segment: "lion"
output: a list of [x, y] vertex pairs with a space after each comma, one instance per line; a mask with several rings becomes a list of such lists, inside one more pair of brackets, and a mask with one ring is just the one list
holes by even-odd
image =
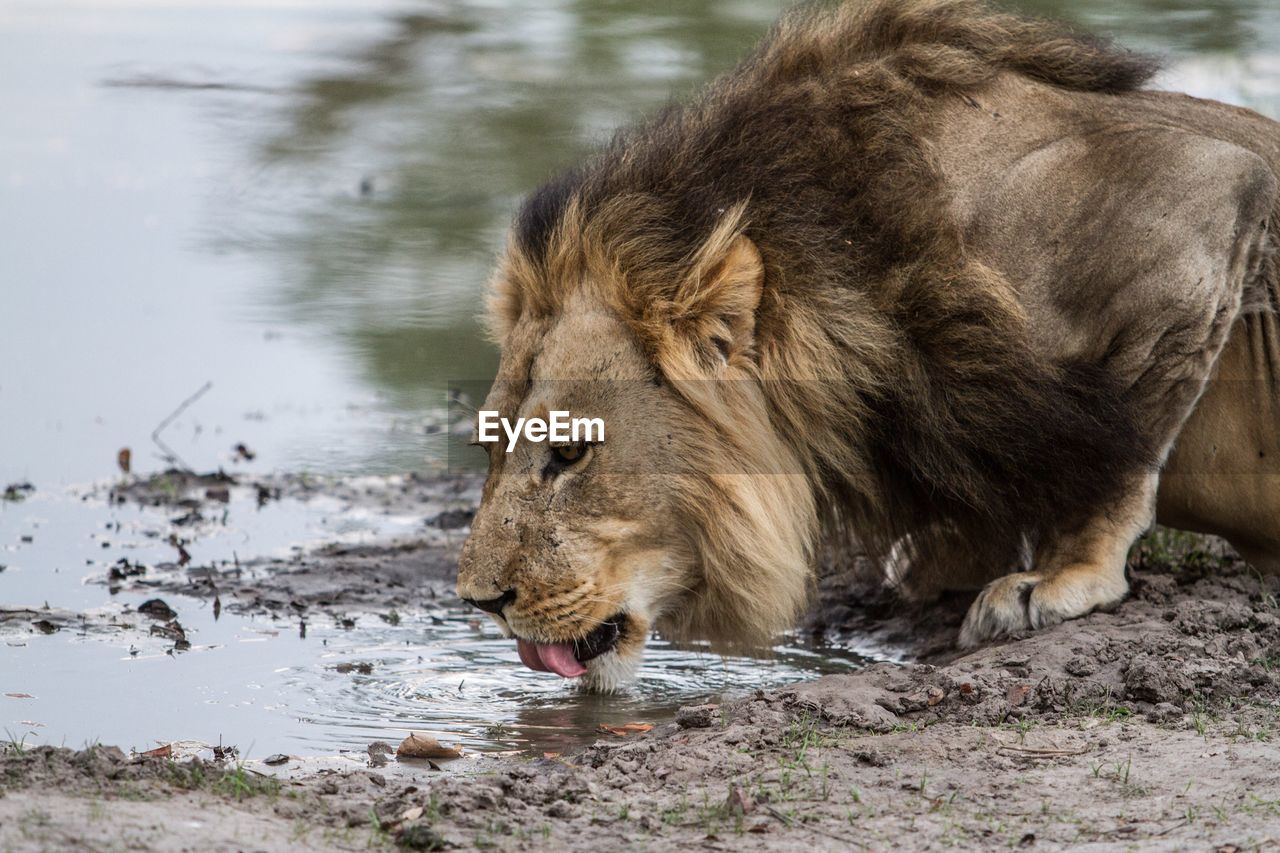
[[694, 97], [620, 131], [609, 145], [531, 194], [518, 213], [492, 282], [488, 316], [502, 359], [484, 408], [514, 419], [563, 410], [605, 421], [605, 441], [488, 447], [489, 473], [459, 568], [458, 595], [491, 614], [529, 668], [578, 679], [590, 690], [615, 691], [635, 674], [649, 633], [709, 640], [717, 649], [760, 647], [793, 625], [812, 590], [815, 559], [824, 548], [863, 548], [908, 588], [980, 588], [957, 638], [964, 648], [1116, 606], [1127, 594], [1126, 553], [1155, 521], [1223, 535], [1260, 568], [1280, 569], [1280, 477], [1267, 466], [1280, 452], [1280, 295], [1270, 223], [1277, 208], [1280, 126], [1248, 110], [1146, 88], [1158, 66], [1152, 60], [1045, 21], [994, 12], [977, 0], [853, 0], [786, 12], [751, 56]]

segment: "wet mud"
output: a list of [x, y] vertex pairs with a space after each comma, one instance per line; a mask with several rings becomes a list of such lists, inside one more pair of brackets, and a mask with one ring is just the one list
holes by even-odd
[[[857, 586], [848, 572], [825, 571], [806, 628], [816, 634], [880, 646], [901, 659], [716, 704], [682, 708], [673, 721], [601, 732], [593, 746], [539, 757], [467, 753], [453, 762], [398, 759], [391, 744], [322, 761], [285, 756], [246, 762], [236, 756], [133, 756], [102, 745], [76, 750], [11, 743], [0, 749], [0, 848], [133, 847], [144, 849], [254, 849], [402, 847], [412, 849], [757, 849], [1059, 847], [1088, 844], [1104, 849], [1249, 849], [1280, 842], [1280, 580], [1261, 576], [1215, 542], [1163, 532], [1134, 550], [1131, 597], [1116, 609], [961, 655], [951, 645], [967, 601], [961, 596], [922, 606]], [[388, 611], [451, 597], [451, 573], [477, 494], [475, 480], [405, 479], [393, 486], [297, 480], [220, 484], [197, 479], [116, 488], [113, 500], [158, 501], [178, 512], [215, 513], [222, 484], [266, 495], [343, 492], [344, 500], [438, 508], [416, 537], [381, 545], [331, 544], [286, 558], [247, 560], [237, 565], [163, 567], [113, 582], [150, 585], [157, 595], [216, 597], [222, 606], [307, 620]], [[2, 621], [44, 621], [58, 631], [119, 617], [33, 611], [0, 614]], [[129, 617], [147, 631], [169, 622], [158, 608]]]

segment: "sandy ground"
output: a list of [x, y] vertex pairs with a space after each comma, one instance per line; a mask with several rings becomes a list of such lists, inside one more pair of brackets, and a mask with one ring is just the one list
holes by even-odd
[[[814, 630], [868, 637], [900, 648], [921, 663], [885, 664], [749, 697], [731, 704], [682, 709], [675, 722], [629, 737], [608, 736], [579, 753], [535, 759], [471, 758], [464, 773], [374, 756], [275, 778], [262, 766], [126, 756], [108, 746], [82, 751], [9, 746], [0, 751], [0, 849], [364, 849], [369, 847], [543, 849], [771, 849], [997, 847], [1236, 850], [1280, 846], [1280, 581], [1261, 577], [1215, 547], [1180, 536], [1160, 536], [1139, 549], [1133, 561], [1134, 594], [1120, 608], [962, 656], [949, 648], [965, 600], [913, 608], [851, 586], [845, 573], [828, 572], [809, 623]], [[327, 548], [289, 560], [174, 574], [166, 589], [220, 597], [226, 607], [332, 614], [413, 604], [448, 592], [453, 555], [464, 534], [475, 483], [408, 480], [397, 500], [448, 502], [423, 538], [382, 548]]]

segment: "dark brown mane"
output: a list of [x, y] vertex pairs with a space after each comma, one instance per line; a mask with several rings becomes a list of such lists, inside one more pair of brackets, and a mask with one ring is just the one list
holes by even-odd
[[1033, 353], [1010, 282], [968, 256], [947, 210], [947, 190], [927, 152], [932, 117], [942, 100], [976, 91], [1002, 73], [1017, 73], [1052, 86], [1107, 93], [1137, 89], [1155, 72], [1155, 63], [1050, 23], [997, 13], [974, 0], [874, 0], [800, 9], [784, 17], [752, 56], [693, 100], [622, 131], [596, 158], [533, 193], [516, 219], [501, 314], [551, 314], [581, 281], [564, 270], [574, 257], [584, 269], [613, 271], [612, 300], [646, 346], [656, 346], [653, 320], [710, 234], [732, 213], [766, 262], [765, 294], [757, 318], [756, 352], [777, 428], [792, 437], [827, 515], [881, 551], [908, 533], [921, 560], [961, 552], [1002, 572], [1023, 543], [1111, 499], [1124, 475], [1151, 461], [1145, 440], [1128, 417], [1122, 389], [1110, 386], [1094, 364], [1046, 364]]

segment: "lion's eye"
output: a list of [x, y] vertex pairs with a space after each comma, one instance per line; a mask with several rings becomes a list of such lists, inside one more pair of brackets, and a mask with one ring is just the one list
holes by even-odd
[[574, 464], [581, 460], [585, 456], [587, 447], [585, 442], [580, 442], [575, 444], [561, 445], [552, 447], [552, 451], [558, 461], [566, 466]]

